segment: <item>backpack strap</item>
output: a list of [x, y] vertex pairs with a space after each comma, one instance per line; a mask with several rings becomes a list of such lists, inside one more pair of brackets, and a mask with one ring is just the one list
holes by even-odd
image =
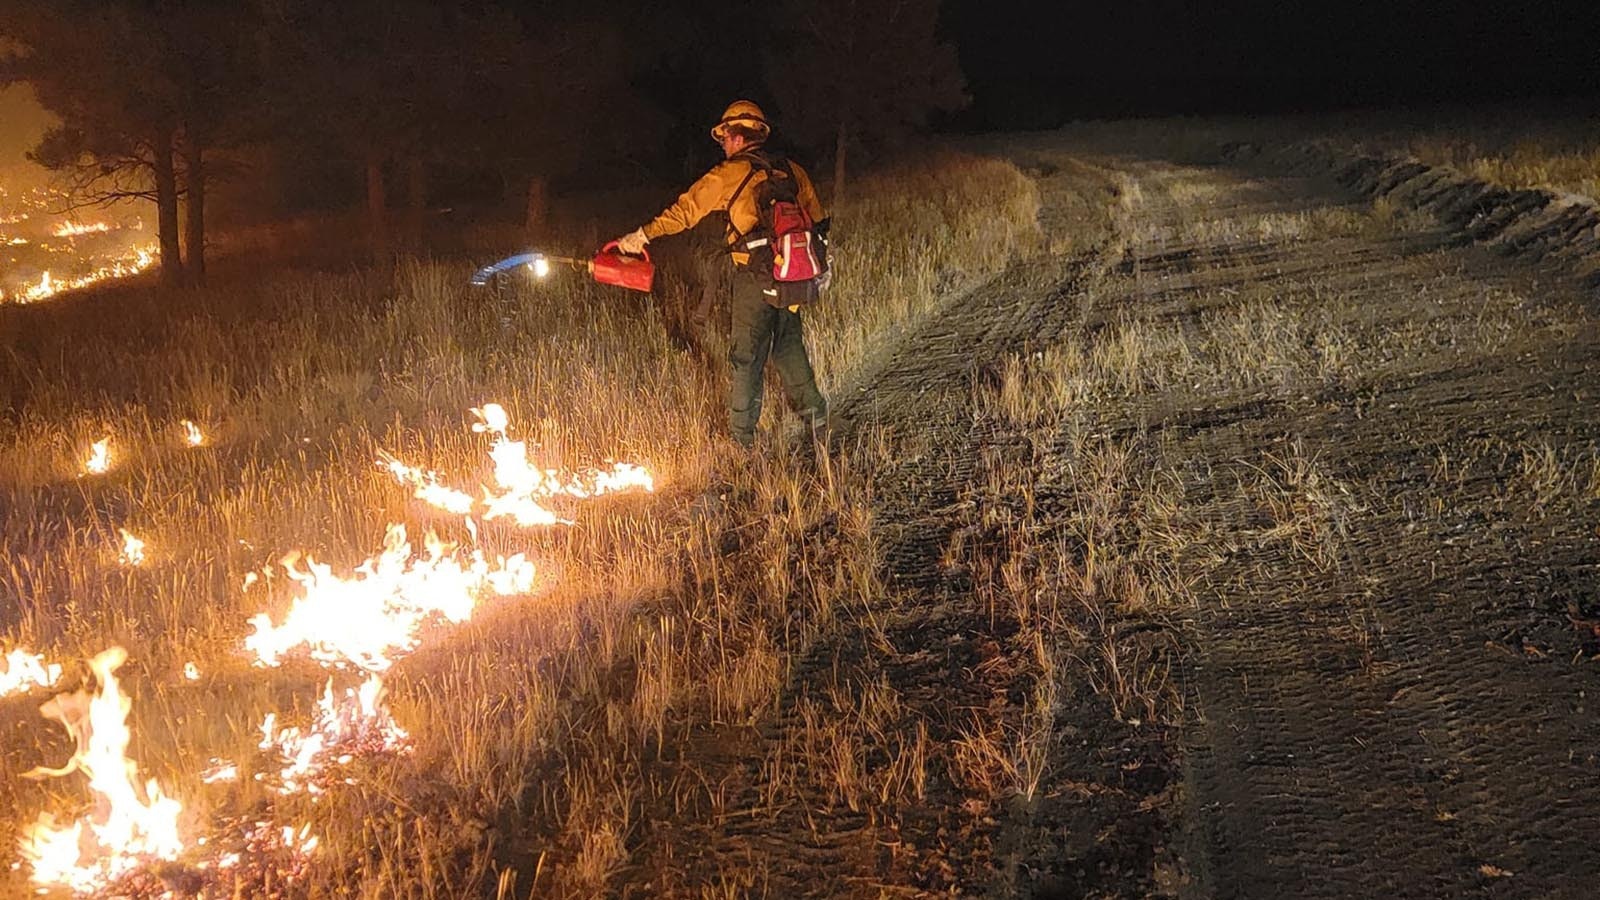
[[[753, 149], [739, 152], [734, 158], [743, 159], [750, 163], [750, 169], [730, 197], [727, 204], [728, 214], [728, 227], [734, 238], [730, 243], [730, 249], [735, 249], [751, 233], [742, 231], [733, 224], [731, 212], [735, 202], [753, 179], [757, 171], [770, 172], [774, 168], [771, 163]], [[756, 226], [759, 227], [759, 215]]]

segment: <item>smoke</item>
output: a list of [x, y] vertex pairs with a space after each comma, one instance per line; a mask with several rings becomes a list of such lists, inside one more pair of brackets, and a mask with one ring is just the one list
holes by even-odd
[[24, 85], [0, 88], [0, 163], [0, 183], [14, 190], [43, 186], [49, 178], [48, 171], [30, 162], [26, 156], [49, 128], [57, 124], [56, 118], [38, 103], [31, 87]]

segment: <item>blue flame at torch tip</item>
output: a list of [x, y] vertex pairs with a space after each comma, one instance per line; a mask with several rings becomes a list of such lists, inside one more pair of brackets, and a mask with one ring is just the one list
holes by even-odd
[[543, 254], [536, 252], [513, 255], [491, 265], [480, 269], [472, 276], [471, 281], [472, 286], [485, 286], [493, 276], [525, 265], [530, 266], [543, 258]]

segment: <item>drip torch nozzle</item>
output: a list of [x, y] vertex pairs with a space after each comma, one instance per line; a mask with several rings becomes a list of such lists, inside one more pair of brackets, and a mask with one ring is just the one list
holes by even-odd
[[580, 260], [569, 257], [548, 255], [541, 252], [533, 251], [512, 256], [478, 270], [471, 278], [471, 284], [475, 286], [484, 286], [496, 275], [514, 270], [526, 266], [536, 278], [544, 278], [549, 274], [552, 264], [558, 264], [585, 268], [589, 265], [589, 260]]

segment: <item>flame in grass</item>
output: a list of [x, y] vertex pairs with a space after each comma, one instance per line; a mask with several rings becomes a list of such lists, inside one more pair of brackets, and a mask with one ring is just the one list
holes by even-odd
[[135, 567], [139, 566], [146, 560], [145, 547], [145, 542], [124, 529], [118, 528], [123, 540], [123, 544], [119, 560], [123, 565]]
[[31, 302], [52, 296], [56, 293], [57, 289], [49, 271], [44, 271], [36, 284], [23, 287], [20, 299], [24, 302]]
[[151, 862], [174, 860], [185, 848], [177, 827], [182, 805], [163, 794], [154, 779], [138, 785], [136, 764], [125, 755], [130, 735], [126, 720], [130, 704], [114, 673], [128, 657], [122, 648], [114, 647], [97, 655], [88, 663], [96, 679], [96, 690], [59, 695], [40, 708], [44, 715], [62, 722], [74, 738], [77, 750], [61, 769], [38, 768], [28, 773], [29, 777], [62, 777], [74, 772], [84, 773], [97, 799], [94, 813], [62, 827], [47, 812], [24, 831], [20, 849], [31, 863], [35, 883], [63, 887], [87, 894]]
[[486, 498], [486, 503], [513, 504], [522, 498], [563, 496], [584, 499], [631, 489], [654, 490], [654, 480], [645, 468], [629, 463], [614, 463], [609, 471], [592, 469], [578, 474], [564, 473], [554, 469], [540, 469], [529, 459], [526, 442], [509, 440], [509, 417], [502, 406], [491, 403], [471, 411], [481, 420], [472, 426], [475, 432], [491, 434], [495, 440], [489, 454], [495, 465], [495, 479], [501, 490], [499, 497]]
[[382, 554], [360, 565], [349, 577], [336, 575], [330, 566], [293, 555], [284, 561], [284, 569], [302, 590], [280, 624], [263, 612], [248, 620], [255, 630], [244, 643], [259, 665], [276, 666], [288, 651], [301, 646], [309, 647], [311, 657], [326, 664], [351, 664], [370, 671], [383, 671], [393, 664], [393, 656], [415, 648], [422, 625], [438, 617], [456, 624], [470, 617], [483, 594], [511, 595], [531, 591], [536, 568], [521, 554], [490, 563], [479, 550], [463, 556], [429, 533], [422, 556], [414, 555], [403, 525], [390, 525]]
[[61, 664], [47, 663], [42, 655], [31, 654], [20, 648], [15, 648], [4, 656], [5, 670], [0, 673], [0, 697], [28, 691], [36, 687], [52, 687], [58, 682], [63, 670]]
[[96, 233], [105, 233], [111, 231], [111, 226], [106, 222], [81, 223], [68, 221], [57, 225], [52, 232], [55, 237], [62, 238], [67, 238]]
[[203, 446], [206, 442], [206, 436], [196, 423], [190, 420], [184, 419], [180, 423], [185, 433], [185, 442], [188, 447], [198, 447]]
[[84, 474], [103, 474], [110, 469], [110, 454], [109, 450], [110, 438], [108, 437], [95, 442], [91, 446], [89, 455], [84, 464]]
[[459, 515], [466, 515], [471, 512], [476, 502], [472, 495], [442, 485], [436, 473], [411, 466], [384, 451], [379, 453], [379, 464], [389, 471], [400, 483], [412, 485], [415, 489], [415, 497], [434, 507]]
[[[385, 691], [380, 676], [371, 673], [359, 687], [336, 692], [330, 677], [319, 699], [312, 721], [306, 726], [280, 726], [277, 714], [269, 712], [261, 723], [258, 747], [276, 760], [254, 778], [276, 794], [322, 794], [334, 783], [350, 783], [349, 777], [338, 777], [334, 770], [361, 758], [411, 752], [410, 734], [398, 724], [384, 703]], [[232, 761], [215, 759], [200, 779], [208, 785], [239, 780], [240, 767]]]
[[[189, 865], [193, 872], [233, 872], [235, 897], [242, 886], [266, 879], [290, 883], [302, 875], [319, 842], [307, 824], [297, 828], [260, 821], [221, 841], [203, 835], [189, 843], [179, 832], [180, 802], [165, 796], [154, 779], [137, 784], [137, 766], [127, 758], [129, 701], [114, 673], [128, 658], [120, 647], [112, 647], [89, 662], [97, 688], [59, 695], [40, 709], [47, 716], [64, 723], [78, 746], [68, 763], [59, 769], [37, 768], [27, 777], [63, 777], [77, 771], [86, 775], [95, 798], [93, 812], [63, 827], [48, 813], [24, 830], [20, 848], [42, 893], [61, 887], [79, 895], [174, 896], [170, 889], [157, 888], [149, 875], [155, 865]], [[306, 728], [277, 728], [270, 713], [262, 727], [261, 749], [275, 753], [282, 765], [274, 780], [258, 775], [275, 793], [321, 793], [334, 780], [330, 770], [362, 756], [410, 751], [409, 737], [382, 705], [383, 683], [372, 675], [361, 687], [336, 694], [330, 680], [319, 701], [314, 721]], [[238, 766], [221, 762], [200, 778], [206, 784], [238, 780]]]
[[[325, 666], [358, 668], [367, 674], [361, 686], [336, 690], [330, 677], [308, 723], [283, 726], [275, 712], [264, 716], [258, 747], [269, 759], [252, 767], [261, 786], [277, 794], [316, 796], [353, 777], [338, 769], [361, 757], [410, 752], [410, 737], [386, 708], [380, 673], [419, 644], [423, 627], [432, 621], [464, 622], [486, 596], [530, 593], [536, 569], [522, 554], [490, 560], [480, 551], [463, 552], [429, 534], [420, 553], [415, 552], [402, 525], [390, 525], [381, 552], [345, 575], [298, 553], [281, 563], [297, 592], [279, 621], [265, 612], [252, 617], [244, 646], [258, 665], [278, 665], [289, 652], [302, 648]], [[93, 813], [61, 828], [47, 813], [25, 831], [21, 848], [37, 884], [85, 893], [119, 890], [154, 864], [170, 863], [186, 851], [177, 827], [181, 804], [164, 796], [155, 781], [137, 784], [137, 767], [127, 758], [129, 702], [113, 674], [127, 654], [116, 647], [90, 661], [98, 689], [59, 695], [41, 710], [66, 725], [79, 747], [65, 767], [28, 774], [55, 777], [83, 771], [94, 795]], [[558, 495], [580, 499], [632, 488], [654, 489], [648, 471], [628, 463], [576, 475], [538, 468], [528, 460], [526, 444], [508, 439], [505, 409], [491, 403], [478, 411], [477, 432], [491, 434], [496, 486], [480, 501], [444, 485], [438, 476], [386, 456], [385, 467], [427, 502], [465, 515], [481, 505], [487, 517], [510, 516], [521, 522], [561, 522], [536, 501]], [[231, 837], [199, 836], [189, 863], [195, 871], [225, 872], [245, 885], [264, 872], [281, 883], [303, 873], [319, 840], [306, 829], [260, 821]], [[55, 683], [61, 667], [44, 668], [41, 659], [15, 651], [0, 686]], [[206, 785], [239, 780], [240, 765], [215, 759], [199, 780]], [[143, 560], [143, 543], [123, 529], [125, 563]], [[109, 469], [109, 441], [96, 442], [89, 471]], [[184, 678], [196, 681], [200, 670], [191, 662], [183, 667]]]
[[[527, 443], [508, 438], [509, 417], [502, 405], [492, 403], [471, 410], [479, 420], [471, 430], [494, 437], [489, 453], [494, 466], [495, 489], [485, 488], [481, 506], [485, 520], [508, 518], [523, 527], [572, 524], [548, 507], [544, 501], [556, 496], [583, 499], [629, 490], [654, 491], [654, 479], [646, 469], [631, 463], [613, 463], [609, 470], [590, 469], [577, 474], [537, 467], [529, 457]], [[435, 507], [465, 516], [481, 503], [465, 492], [444, 486], [436, 473], [409, 465], [384, 452], [378, 461], [401, 483], [413, 486], [415, 497]]]
[[149, 247], [134, 250], [94, 270], [65, 278], [53, 278], [50, 272], [44, 272], [38, 283], [23, 286], [19, 293], [10, 298], [22, 303], [30, 303], [49, 299], [60, 293], [89, 286], [97, 283], [138, 274], [150, 268], [156, 261], [155, 248]]
[[380, 678], [372, 673], [359, 688], [347, 689], [340, 695], [336, 695], [330, 678], [318, 703], [315, 719], [308, 728], [278, 727], [276, 715], [269, 713], [261, 725], [262, 739], [258, 748], [274, 753], [283, 760], [274, 789], [280, 794], [301, 793], [319, 794], [324, 790], [322, 782], [330, 766], [347, 764], [357, 757], [410, 751], [409, 734], [395, 722], [387, 707], [383, 705], [384, 689]]

